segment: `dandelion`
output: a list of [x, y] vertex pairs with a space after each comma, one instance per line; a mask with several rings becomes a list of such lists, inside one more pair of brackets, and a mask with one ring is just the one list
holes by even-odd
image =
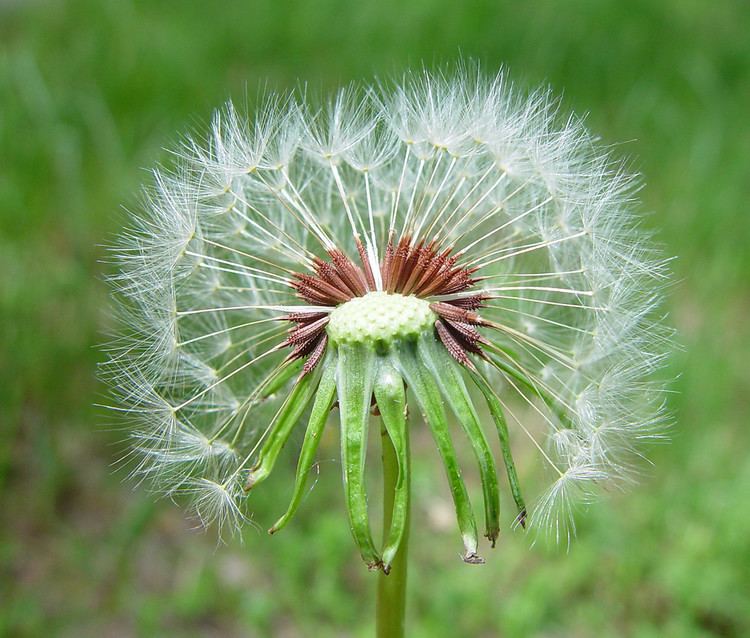
[[[301, 505], [324, 427], [338, 424], [345, 499], [353, 538], [367, 566], [388, 573], [408, 534], [410, 452], [407, 404], [424, 419], [440, 454], [454, 503], [465, 562], [480, 563], [479, 528], [458, 461], [450, 421], [455, 419], [474, 454], [483, 492], [483, 534], [494, 547], [500, 528], [499, 463], [504, 468], [516, 523], [568, 538], [576, 503], [589, 501], [605, 486], [631, 480], [641, 441], [660, 435], [663, 389], [653, 376], [663, 361], [668, 335], [657, 312], [667, 272], [633, 211], [635, 183], [575, 118], [560, 119], [558, 103], [544, 90], [523, 97], [500, 75], [490, 78], [466, 69], [454, 74], [415, 72], [393, 87], [346, 88], [319, 111], [297, 95], [266, 97], [252, 120], [237, 113], [231, 104], [215, 115], [208, 140], [184, 142], [175, 170], [157, 169], [142, 212], [114, 250], [120, 272], [112, 279], [123, 308], [123, 327], [105, 367], [125, 412], [137, 422], [133, 439], [142, 459], [136, 470], [170, 494], [191, 496], [200, 521], [238, 527], [247, 516], [248, 498], [269, 475], [300, 422], [306, 423], [290, 505], [269, 531], [281, 531]], [[382, 424], [391, 477], [383, 546], [372, 539], [365, 476], [368, 430], [376, 416]], [[550, 486], [527, 504], [513, 457], [520, 446], [544, 468]], [[499, 439], [500, 459], [493, 455], [490, 436]]]

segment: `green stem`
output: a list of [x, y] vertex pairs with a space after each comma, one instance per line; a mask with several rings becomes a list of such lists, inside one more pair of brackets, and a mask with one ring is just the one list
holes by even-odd
[[[407, 510], [406, 525], [399, 547], [392, 562], [390, 571], [387, 575], [382, 572], [378, 575], [378, 585], [376, 609], [376, 638], [400, 638], [404, 636], [408, 547], [409, 525], [409, 515]], [[383, 532], [384, 544], [388, 541], [390, 531], [393, 508], [399, 474], [399, 464], [395, 449], [384, 426], [381, 431], [384, 493], [383, 514]]]

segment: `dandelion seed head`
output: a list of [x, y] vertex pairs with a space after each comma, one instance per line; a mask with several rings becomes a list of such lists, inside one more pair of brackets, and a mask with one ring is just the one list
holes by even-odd
[[[258, 465], [258, 455], [298, 378], [317, 374], [336, 342], [337, 319], [370, 295], [412, 297], [426, 308], [419, 330], [431, 332], [463, 368], [481, 373], [508, 411], [511, 446], [527, 448], [552, 481], [528, 514], [531, 525], [567, 540], [576, 503], [589, 503], [607, 482], [632, 480], [640, 442], [658, 436], [665, 421], [662, 386], [654, 375], [663, 364], [671, 335], [658, 311], [670, 271], [639, 222], [635, 197], [639, 184], [575, 117], [568, 117], [547, 89], [523, 95], [501, 74], [488, 78], [479, 69], [464, 67], [455, 72], [414, 72], [376, 87], [347, 86], [321, 107], [299, 93], [263, 95], [251, 117], [228, 104], [214, 115], [208, 135], [188, 138], [176, 153], [174, 169], [157, 168], [139, 211], [110, 253], [119, 270], [110, 280], [121, 307], [121, 328], [111, 343], [104, 371], [132, 425], [141, 461], [134, 474], [146, 476], [171, 497], [185, 493], [202, 523], [218, 520], [227, 530], [245, 521], [245, 482]], [[358, 319], [365, 335], [380, 334], [374, 304]], [[528, 413], [547, 430], [525, 426]]]

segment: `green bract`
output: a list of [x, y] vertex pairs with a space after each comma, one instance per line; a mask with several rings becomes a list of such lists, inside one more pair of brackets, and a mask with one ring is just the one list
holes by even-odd
[[[434, 439], [444, 464], [455, 506], [464, 548], [464, 561], [479, 564], [477, 526], [448, 427], [449, 416], [458, 420], [474, 452], [479, 468], [483, 489], [485, 536], [494, 544], [499, 532], [499, 493], [495, 462], [465, 382], [467, 373], [486, 396], [496, 425], [519, 522], [524, 523], [526, 512], [510, 450], [507, 428], [492, 391], [478, 373], [465, 371], [449, 354], [437, 337], [430, 319], [431, 311], [419, 300], [393, 295], [374, 294], [357, 304], [353, 301], [341, 306], [336, 327], [336, 335], [365, 335], [361, 340], [346, 339], [332, 345], [319, 370], [302, 377], [277, 415], [247, 484], [249, 489], [267, 477], [282, 447], [291, 434], [291, 425], [311, 402], [312, 408], [299, 459], [295, 488], [288, 511], [270, 530], [273, 534], [286, 524], [299, 506], [329, 409], [337, 396], [340, 411], [341, 449], [345, 493], [352, 531], [363, 558], [372, 569], [382, 567], [387, 573], [404, 534], [409, 508], [409, 471], [406, 387], [412, 392]], [[365, 484], [365, 465], [368, 427], [372, 413], [379, 414], [398, 460], [398, 473], [389, 533], [382, 551], [376, 547], [371, 533]], [[367, 316], [351, 309], [363, 308], [376, 313], [385, 308], [392, 320], [385, 332], [381, 326], [367, 333]], [[405, 305], [410, 308], [411, 322], [397, 321], [391, 312]], [[310, 388], [319, 383], [314, 400]], [[424, 328], [418, 334], [415, 329], [418, 324]]]

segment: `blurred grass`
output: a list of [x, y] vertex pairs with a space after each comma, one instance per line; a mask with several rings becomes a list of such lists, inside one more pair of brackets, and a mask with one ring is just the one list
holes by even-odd
[[[320, 480], [293, 526], [273, 539], [250, 530], [243, 545], [216, 548], [214, 536], [192, 533], [180, 510], [168, 503], [157, 503], [112, 472], [122, 434], [102, 427], [107, 418], [90, 407], [103, 393], [94, 380], [96, 347], [108, 322], [100, 245], [123, 223], [118, 206], [135, 204], [137, 187], [180, 133], [205, 123], [212, 108], [228, 97], [251, 100], [259, 84], [285, 88], [302, 79], [324, 90], [349, 80], [393, 73], [411, 64], [451, 61], [461, 52], [492, 68], [507, 63], [513, 77], [528, 86], [549, 81], [607, 142], [627, 141], [617, 151], [634, 157], [645, 177], [644, 206], [668, 253], [678, 256], [670, 313], [686, 351], [674, 357], [673, 371], [681, 373], [670, 403], [677, 420], [672, 444], [655, 449], [645, 483], [628, 495], [616, 495], [580, 518], [579, 538], [569, 553], [529, 547], [522, 535], [507, 533], [484, 568], [468, 568], [457, 559], [454, 526], [441, 523], [447, 496], [428, 450], [417, 465], [415, 527], [410, 593], [410, 636], [742, 636], [750, 634], [750, 434], [747, 417], [750, 404], [750, 217], [746, 211], [750, 200], [750, 8], [743, 2], [700, 3], [694, 0], [535, 2], [346, 2], [342, 0], [233, 2], [90, 0], [48, 2], [0, 1], [0, 620], [0, 636], [369, 636], [374, 578], [361, 567], [346, 529], [335, 462], [323, 463]], [[256, 497], [257, 520], [266, 525], [282, 509], [290, 487], [282, 469]], [[333, 437], [323, 445], [328, 459], [337, 456]]]

